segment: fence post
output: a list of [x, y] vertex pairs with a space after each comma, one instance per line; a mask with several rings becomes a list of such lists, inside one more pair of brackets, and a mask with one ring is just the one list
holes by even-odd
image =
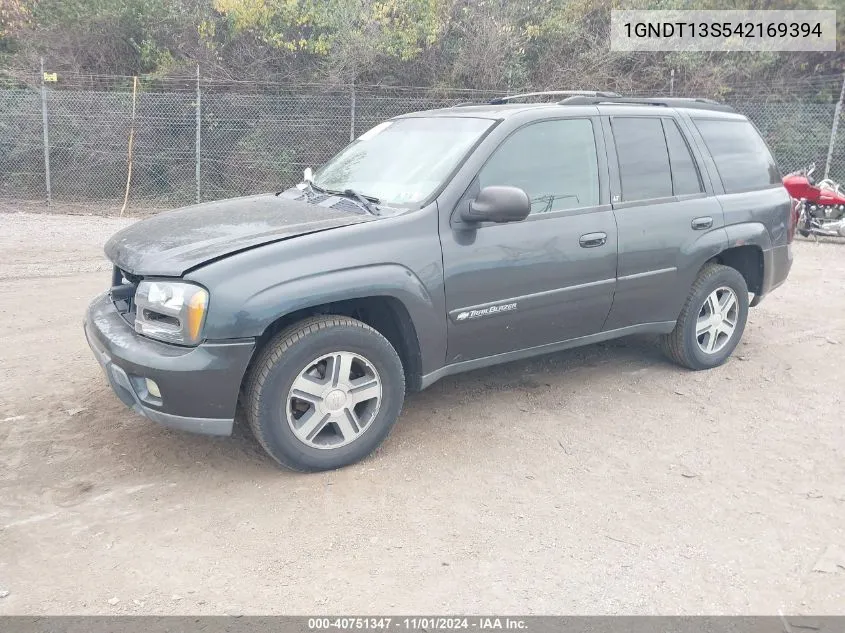
[[838, 101], [834, 111], [834, 118], [832, 126], [828, 152], [825, 166], [824, 177], [826, 179], [828, 178], [836, 139], [839, 120], [841, 116], [843, 104], [845, 100], [845, 75], [843, 75], [843, 82]]
[[196, 104], [195, 123], [196, 127], [195, 154], [195, 173], [196, 195], [196, 203], [199, 204], [201, 200], [201, 102], [200, 73], [199, 66], [197, 63], [196, 74]]
[[355, 86], [354, 81], [351, 85], [351, 99], [350, 122], [350, 142], [355, 139], [356, 111], [356, 101]]
[[133, 166], [133, 153], [134, 137], [136, 114], [137, 86], [139, 77], [135, 76], [133, 79], [132, 104], [128, 145], [127, 179], [123, 204], [118, 215], [122, 216], [126, 209], [128, 204], [128, 198], [130, 191], [131, 181]]
[[48, 123], [47, 98], [47, 91], [44, 79], [44, 63], [42, 57], [40, 61], [41, 79], [41, 97], [42, 117], [44, 156], [45, 179], [47, 196], [47, 205], [51, 207], [52, 199], [51, 184], [50, 161], [50, 153]]

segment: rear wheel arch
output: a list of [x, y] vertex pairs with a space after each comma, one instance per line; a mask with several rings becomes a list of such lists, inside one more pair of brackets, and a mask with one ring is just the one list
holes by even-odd
[[745, 281], [749, 292], [759, 296], [765, 287], [765, 251], [771, 248], [771, 241], [764, 226], [758, 223], [744, 223], [725, 227], [724, 232], [718, 233], [714, 231], [704, 236], [712, 238], [705, 242], [700, 240], [694, 244], [695, 251], [694, 256], [690, 254], [691, 263], [684, 267], [684, 271], [672, 312], [677, 320], [692, 286], [706, 268], [711, 265], [723, 265], [738, 271]]
[[742, 275], [750, 292], [756, 295], [762, 293], [765, 269], [763, 250], [758, 244], [746, 244], [726, 249], [707, 262], [707, 264], [714, 263], [734, 268]]
[[736, 269], [744, 278], [750, 292], [756, 295], [762, 294], [765, 284], [766, 272], [765, 268], [766, 260], [764, 253], [770, 251], [774, 246], [771, 235], [765, 225], [760, 222], [743, 222], [726, 226], [725, 230], [728, 239], [724, 249], [707, 263], [717, 263]]

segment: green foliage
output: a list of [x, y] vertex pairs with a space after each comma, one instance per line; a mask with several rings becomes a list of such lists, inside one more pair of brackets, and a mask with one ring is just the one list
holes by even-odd
[[647, 89], [667, 87], [670, 70], [676, 71], [676, 88], [718, 96], [747, 81], [792, 82], [815, 73], [841, 73], [845, 64], [843, 53], [612, 53], [608, 44], [611, 8], [685, 9], [689, 8], [839, 8], [840, 42], [845, 38], [845, 0], [741, 0], [739, 7], [736, 0], [0, 0], [0, 63], [31, 70], [43, 55], [52, 70], [83, 73], [185, 75], [199, 62], [207, 74], [236, 79], [331, 80], [513, 90], [521, 87]]
[[366, 67], [376, 57], [381, 55], [407, 61], [414, 59], [426, 48], [435, 44], [439, 31], [438, 15], [442, 4], [441, 0], [381, 0], [363, 3], [359, 0], [214, 0], [214, 8], [226, 17], [229, 39], [249, 34], [270, 47], [294, 53], [306, 53], [319, 57], [346, 57], [345, 62]]
[[0, 5], [0, 39], [12, 37], [18, 31], [26, 25], [31, 20], [31, 13], [29, 5], [21, 0], [4, 0]]
[[29, 20], [17, 33], [24, 54], [42, 55], [49, 60], [52, 67], [64, 70], [71, 59], [81, 72], [124, 74], [164, 72], [173, 67], [188, 34], [197, 32], [197, 25], [203, 14], [210, 15], [211, 9], [208, 5], [203, 10], [203, 0], [29, 0], [26, 4]]
[[17, 34], [31, 22], [31, 12], [29, 6], [21, 0], [0, 0], [0, 69], [3, 65], [3, 60], [17, 50], [17, 43], [16, 38]]

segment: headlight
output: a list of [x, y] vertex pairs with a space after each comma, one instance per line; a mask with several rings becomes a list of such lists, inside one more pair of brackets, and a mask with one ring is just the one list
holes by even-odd
[[135, 329], [138, 333], [167, 342], [185, 345], [195, 345], [200, 342], [202, 328], [207, 310], [209, 295], [204, 288], [187, 282], [156, 280], [154, 281], [140, 281], [135, 296], [136, 314]]

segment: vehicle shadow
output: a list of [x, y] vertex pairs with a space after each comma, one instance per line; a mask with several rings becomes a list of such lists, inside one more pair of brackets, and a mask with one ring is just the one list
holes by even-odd
[[[589, 390], [599, 380], [618, 373], [622, 382], [628, 377], [652, 370], [665, 372], [686, 371], [667, 361], [658, 348], [656, 336], [636, 335], [629, 337], [502, 364], [445, 377], [424, 391], [407, 395], [402, 415], [383, 448], [365, 461], [391, 459], [391, 447], [412, 436], [425, 442], [425, 433], [414, 433], [422, 426], [428, 424], [431, 412], [449, 407], [459, 407], [463, 415], [473, 415], [473, 409], [478, 410], [478, 417], [484, 415], [477, 406], [493, 393], [513, 393], [516, 399], [523, 394], [553, 393], [565, 384], [568, 390], [579, 391]], [[245, 452], [254, 458], [274, 466], [272, 460], [265, 456], [242, 419], [238, 425], [231, 449]], [[454, 426], [449, 432], [455, 442], [470, 442], [473, 431]], [[441, 441], [432, 438], [432, 444]], [[418, 450], [425, 452], [424, 446]]]
[[[657, 348], [654, 337], [639, 335], [485, 368], [444, 378], [423, 392], [408, 394], [403, 412], [385, 447], [361, 463], [386, 462], [391, 461], [391, 445], [399, 444], [412, 435], [418, 440], [427, 436], [421, 426], [430, 416], [430, 411], [444, 408], [444, 403], [461, 409], [461, 415], [471, 417], [478, 402], [493, 393], [512, 392], [517, 396], [521, 393], [536, 391], [553, 392], [564, 384], [570, 390], [588, 390], [599, 379], [619, 371], [621, 377], [648, 370], [682, 371], [667, 362]], [[104, 458], [112, 457], [117, 463], [113, 467], [139, 474], [167, 471], [201, 475], [209, 470], [217, 472], [238, 472], [237, 476], [244, 479], [283, 475], [296, 478], [303, 476], [278, 467], [255, 440], [240, 411], [231, 437], [217, 438], [169, 430], [133, 414], [111, 400], [111, 394], [104, 385], [97, 399], [109, 402], [104, 411], [91, 421], [89, 430], [102, 444]], [[456, 425], [449, 432], [455, 442], [470, 441], [471, 431]], [[104, 418], [113, 422], [103, 430]], [[98, 467], [109, 469], [102, 461]], [[417, 448], [424, 453], [425, 445]]]

